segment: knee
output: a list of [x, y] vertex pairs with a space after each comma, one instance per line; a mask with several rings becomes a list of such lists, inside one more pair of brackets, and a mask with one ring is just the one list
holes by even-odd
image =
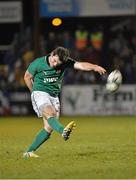
[[51, 117], [56, 117], [56, 113], [44, 113], [43, 111], [43, 117], [47, 119], [49, 119]]
[[43, 117], [47, 119], [51, 117], [56, 117], [57, 116], [57, 112], [56, 114], [55, 110], [51, 110], [43, 109], [42, 113]]

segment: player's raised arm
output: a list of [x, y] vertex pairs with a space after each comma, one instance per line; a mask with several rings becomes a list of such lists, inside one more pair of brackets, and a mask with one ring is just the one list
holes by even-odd
[[88, 71], [92, 71], [92, 70], [96, 72], [97, 72], [102, 75], [102, 74], [106, 73], [106, 70], [102, 67], [95, 64], [93, 64], [86, 62], [77, 62], [74, 64], [74, 68], [79, 70]]
[[33, 75], [28, 72], [28, 69], [25, 73], [24, 78], [24, 80], [26, 84], [30, 91], [32, 91], [33, 79]]

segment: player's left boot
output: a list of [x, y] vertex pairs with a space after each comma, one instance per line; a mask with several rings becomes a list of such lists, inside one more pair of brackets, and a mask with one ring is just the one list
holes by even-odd
[[66, 127], [65, 127], [63, 131], [62, 136], [66, 142], [67, 139], [68, 140], [72, 131], [76, 126], [76, 125], [75, 121], [70, 122]]
[[37, 158], [40, 157], [32, 151], [30, 152], [25, 152], [23, 155], [24, 158], [30, 158], [28, 157]]

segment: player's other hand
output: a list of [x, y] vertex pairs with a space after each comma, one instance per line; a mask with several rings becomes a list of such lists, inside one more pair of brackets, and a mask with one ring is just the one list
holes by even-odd
[[98, 74], [102, 75], [106, 73], [106, 70], [102, 67], [97, 65], [94, 67], [94, 71], [100, 73]]

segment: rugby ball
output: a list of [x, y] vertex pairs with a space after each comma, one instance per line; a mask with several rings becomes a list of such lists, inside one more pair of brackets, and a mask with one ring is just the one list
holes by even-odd
[[111, 93], [114, 92], [116, 92], [119, 88], [122, 83], [122, 75], [120, 71], [119, 70], [116, 70], [112, 71], [109, 75], [107, 79], [106, 88], [107, 91]]

